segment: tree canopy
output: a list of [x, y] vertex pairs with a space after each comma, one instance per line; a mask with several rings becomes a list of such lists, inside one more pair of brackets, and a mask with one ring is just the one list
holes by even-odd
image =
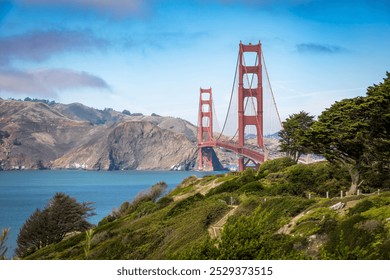
[[369, 87], [365, 97], [358, 97], [342, 100], [335, 103], [329, 108], [322, 112], [317, 121], [313, 123], [309, 132], [311, 145], [315, 152], [322, 154], [330, 161], [343, 165], [348, 168], [351, 178], [351, 186], [349, 192], [352, 194], [356, 192], [358, 185], [362, 183], [364, 179], [364, 175], [374, 172], [380, 173], [388, 176], [389, 168], [390, 138], [389, 134], [390, 122], [390, 73], [386, 73], [386, 77], [383, 83]]
[[307, 138], [306, 133], [314, 121], [314, 116], [310, 116], [307, 112], [302, 111], [298, 113], [290, 115], [282, 124], [283, 125], [282, 129], [279, 133], [280, 138], [280, 151], [284, 152], [296, 162], [298, 161], [299, 157], [303, 154], [310, 152], [310, 148], [307, 144]]
[[93, 226], [86, 219], [95, 213], [92, 212], [93, 209], [90, 202], [79, 203], [73, 198], [63, 193], [56, 193], [46, 206], [44, 210], [37, 209], [26, 221], [22, 227], [18, 235], [16, 252], [17, 256], [22, 257], [36, 250], [44, 247], [50, 244], [59, 242], [69, 233], [77, 231], [85, 231]]

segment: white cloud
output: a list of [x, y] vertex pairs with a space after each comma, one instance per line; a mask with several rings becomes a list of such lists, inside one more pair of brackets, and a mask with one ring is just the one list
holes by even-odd
[[73, 51], [85, 51], [93, 49], [106, 47], [108, 43], [106, 40], [95, 37], [91, 32], [87, 31], [55, 30], [51, 30], [47, 31], [33, 31], [11, 36], [0, 38], [0, 63], [6, 64], [14, 60], [22, 60], [27, 61], [40, 62], [45, 60], [56, 54]]
[[48, 6], [59, 7], [78, 8], [88, 10], [93, 10], [110, 15], [115, 16], [121, 17], [129, 15], [140, 14], [144, 12], [148, 4], [154, 1], [146, 0], [81, 0], [83, 1], [77, 0], [17, 0], [25, 5], [36, 6]]
[[0, 92], [4, 92], [19, 95], [26, 95], [52, 97], [56, 97], [59, 92], [73, 89], [89, 87], [89, 88], [106, 89], [104, 90], [110, 89], [109, 85], [102, 79], [87, 72], [78, 72], [67, 69], [46, 69], [42, 70], [27, 71], [9, 70], [0, 70]]

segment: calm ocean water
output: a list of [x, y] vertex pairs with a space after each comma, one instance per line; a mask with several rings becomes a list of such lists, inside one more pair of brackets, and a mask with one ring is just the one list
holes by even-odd
[[4, 228], [10, 228], [10, 233], [7, 244], [9, 248], [8, 254], [8, 258], [13, 256], [18, 232], [25, 221], [33, 212], [37, 208], [43, 209], [56, 192], [63, 192], [75, 198], [80, 202], [94, 202], [95, 211], [97, 215], [90, 218], [91, 223], [96, 224], [113, 210], [118, 207], [125, 201], [132, 200], [135, 196], [139, 192], [147, 189], [157, 182], [164, 181], [168, 184], [170, 189], [174, 188], [177, 185], [184, 179], [192, 175], [202, 177], [212, 173], [208, 172], [184, 171], [179, 172], [161, 171], [118, 171], [108, 172], [100, 171], [49, 170], [45, 171], [0, 171], [0, 230]]

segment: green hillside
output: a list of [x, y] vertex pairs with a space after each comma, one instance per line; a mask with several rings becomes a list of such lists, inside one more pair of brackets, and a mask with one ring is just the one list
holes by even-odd
[[[157, 199], [154, 192], [162, 183], [157, 184], [150, 192], [140, 195], [132, 202], [125, 202], [111, 215], [105, 218], [92, 230], [69, 237], [59, 243], [47, 246], [25, 257], [27, 259], [390, 259], [390, 194], [383, 185], [380, 192], [366, 184], [361, 186], [360, 195], [340, 197], [340, 192], [349, 190], [350, 178], [347, 171], [326, 162], [315, 163], [309, 165], [297, 164], [288, 158], [282, 158], [264, 163], [257, 172], [248, 168], [245, 172], [211, 176], [200, 179], [193, 177], [188, 178], [163, 198]], [[337, 210], [330, 208], [340, 202], [342, 207]]]

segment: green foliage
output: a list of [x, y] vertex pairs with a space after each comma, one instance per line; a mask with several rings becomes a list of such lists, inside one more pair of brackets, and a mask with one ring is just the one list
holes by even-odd
[[367, 90], [367, 95], [365, 104], [365, 108], [369, 116], [367, 120], [370, 128], [368, 131], [368, 139], [366, 139], [366, 145], [367, 151], [366, 156], [368, 161], [371, 165], [373, 171], [381, 172], [388, 175], [386, 179], [389, 180], [390, 166], [390, 98], [390, 72], [387, 72], [383, 82], [376, 85], [370, 86]]
[[216, 245], [217, 245], [217, 240], [213, 239], [211, 239], [208, 235], [205, 239], [194, 246], [183, 252], [178, 255], [178, 259], [187, 260], [214, 260], [219, 258], [219, 250]]
[[31, 99], [30, 97], [27, 97], [23, 100], [25, 101], [34, 102], [43, 103], [47, 105], [51, 105], [50, 106], [57, 104], [56, 103], [55, 101], [51, 101], [46, 99], [39, 99], [35, 98]]
[[233, 192], [239, 189], [240, 187], [240, 186], [237, 181], [237, 179], [232, 179], [234, 180], [227, 181], [223, 183], [215, 188], [211, 189], [207, 194], [208, 197], [211, 196], [221, 193], [228, 193]]
[[324, 197], [328, 191], [330, 195], [337, 195], [340, 191], [345, 189], [348, 184], [348, 175], [346, 171], [341, 168], [337, 168], [329, 163], [323, 162], [316, 163], [307, 165], [301, 164], [292, 165], [283, 169], [281, 172], [271, 173], [261, 180], [262, 184], [267, 187], [267, 194], [272, 195], [290, 195], [305, 196], [309, 192]]
[[308, 200], [294, 197], [284, 197], [282, 198], [276, 198], [268, 199], [260, 204], [254, 212], [248, 216], [241, 216], [234, 219], [230, 219], [226, 225], [222, 234], [221, 241], [218, 245], [221, 259], [288, 259], [303, 258], [303, 253], [299, 250], [295, 249], [301, 246], [303, 241], [301, 238], [295, 238], [291, 236], [281, 235], [274, 235], [277, 230], [286, 220], [286, 219], [295, 215], [312, 203]]
[[239, 188], [238, 192], [243, 193], [260, 193], [264, 188], [262, 184], [258, 181], [254, 181], [245, 184], [241, 187]]
[[[228, 181], [223, 182], [223, 183], [209, 191], [207, 194], [208, 197], [211, 196], [222, 193], [230, 193], [235, 191], [239, 189], [247, 184], [251, 184], [256, 180], [256, 175], [254, 170], [252, 169], [248, 169], [243, 172], [237, 177], [234, 177]], [[249, 189], [252, 187], [249, 185], [248, 188]], [[243, 192], [245, 192], [245, 189], [243, 189]], [[259, 183], [259, 188], [261, 188]]]
[[310, 152], [310, 148], [307, 144], [307, 137], [306, 133], [310, 128], [314, 121], [314, 116], [310, 116], [307, 112], [302, 111], [297, 114], [293, 114], [288, 117], [282, 124], [282, 130], [278, 133], [280, 137], [280, 151], [284, 152], [296, 162], [302, 154]]
[[263, 178], [269, 174], [279, 172], [285, 169], [285, 168], [296, 164], [296, 162], [289, 157], [282, 157], [284, 158], [279, 158], [274, 160], [270, 160], [265, 162], [261, 164], [257, 175], [259, 178]]
[[22, 227], [18, 235], [17, 242], [17, 247], [15, 251], [18, 257], [23, 257], [38, 249], [42, 248], [50, 244], [60, 242], [69, 233], [77, 231], [84, 231], [92, 226], [86, 219], [92, 215], [95, 215], [92, 212], [91, 203], [79, 203], [73, 198], [61, 193], [56, 193], [52, 199], [49, 202], [43, 211], [38, 209], [30, 216]]
[[[306, 193], [325, 197], [326, 191], [338, 196], [341, 189], [346, 190], [349, 183], [347, 170], [326, 162], [305, 165], [297, 164], [288, 157], [264, 163], [258, 171], [250, 170], [218, 178], [211, 176], [204, 179], [190, 178], [183, 181], [174, 191], [176, 195], [171, 194], [159, 198], [162, 189], [142, 193], [132, 202], [125, 202], [117, 211], [121, 214], [116, 217], [107, 216], [93, 231], [93, 236], [85, 232], [65, 239], [58, 243], [49, 245], [25, 257], [31, 259], [309, 259], [390, 259], [390, 221], [390, 193], [384, 192], [368, 196], [364, 195], [333, 199], [318, 198], [307, 199]], [[227, 215], [229, 211], [229, 216], [219, 238], [212, 239], [209, 234], [210, 227]], [[205, 196], [196, 192], [201, 186], [218, 180], [221, 184], [208, 192]], [[347, 204], [344, 209], [336, 211], [328, 207], [340, 201]], [[231, 212], [232, 207], [228, 205], [234, 205], [235, 210]]]
[[159, 206], [156, 205], [156, 201], [161, 197], [168, 187], [168, 185], [164, 182], [157, 183], [147, 190], [142, 192], [138, 193], [131, 203], [127, 201], [123, 203], [117, 210], [113, 211], [113, 213], [107, 217], [106, 216], [106, 221], [111, 221], [117, 218], [122, 217], [129, 214], [133, 214], [139, 217], [152, 212], [156, 210], [164, 205], [163, 203], [169, 204], [169, 200], [166, 199], [159, 204]]
[[360, 202], [354, 207], [350, 209], [348, 214], [350, 215], [354, 215], [362, 213], [368, 210], [374, 206], [374, 203], [370, 200], [367, 199]]
[[390, 242], [390, 233], [387, 219], [390, 217], [390, 196], [387, 194], [382, 196], [369, 197], [361, 201], [348, 211], [348, 215], [342, 219], [332, 228], [326, 231], [329, 238], [328, 242], [324, 245], [322, 253], [322, 258], [335, 259], [389, 259], [390, 253], [384, 248], [389, 248]]
[[160, 209], [164, 208], [171, 204], [174, 201], [172, 197], [165, 196], [163, 197], [157, 201], [158, 207]]
[[328, 207], [319, 207], [308, 211], [305, 215], [298, 220], [295, 227], [291, 233], [296, 234], [303, 236], [309, 236], [318, 233], [322, 233], [328, 230], [329, 226], [329, 221], [336, 221], [338, 218], [337, 212], [333, 210]]
[[[346, 167], [350, 173], [351, 181], [350, 194], [355, 193], [358, 186], [367, 174], [367, 178], [381, 174], [387, 182], [390, 180], [390, 134], [389, 130], [390, 124], [390, 73], [386, 73], [386, 77], [383, 83], [368, 88], [367, 92], [367, 96], [347, 99], [334, 103], [331, 107], [322, 112], [317, 121], [313, 124], [309, 133], [310, 143], [315, 152], [322, 154], [330, 161]], [[381, 182], [377, 180], [374, 182], [378, 185]]]
[[166, 216], [168, 218], [170, 218], [178, 215], [182, 213], [185, 213], [195, 202], [200, 201], [205, 197], [199, 193], [198, 193], [185, 199], [180, 201], [173, 206], [168, 212]]
[[178, 188], [176, 188], [169, 194], [171, 197], [176, 196], [187, 194], [189, 194], [195, 191], [194, 186], [195, 185], [187, 185], [189, 186], [185, 186]]
[[151, 187], [150, 189], [144, 192], [140, 192], [135, 198], [134, 197], [133, 204], [136, 204], [145, 201], [149, 201], [156, 202], [157, 199], [165, 192], [168, 187], [168, 185], [164, 182], [159, 182]]
[[8, 249], [5, 244], [7, 240], [8, 236], [9, 230], [8, 228], [4, 228], [6, 229], [2, 229], [2, 231], [0, 235], [0, 260], [5, 260], [6, 258], [6, 256], [5, 256]]
[[379, 221], [367, 219], [360, 215], [352, 215], [347, 218], [338, 224], [335, 230], [329, 233], [329, 240], [324, 247], [323, 257], [333, 259], [381, 259], [386, 256], [380, 254], [378, 248], [385, 240], [389, 238], [384, 227]]
[[85, 258], [88, 258], [90, 251], [91, 246], [91, 242], [93, 235], [93, 229], [90, 229], [85, 232], [86, 236], [85, 242], [84, 249]]
[[198, 178], [195, 176], [190, 176], [182, 181], [178, 186], [171, 191], [169, 195], [172, 196], [174, 196], [188, 193], [194, 190], [194, 185], [198, 182]]

